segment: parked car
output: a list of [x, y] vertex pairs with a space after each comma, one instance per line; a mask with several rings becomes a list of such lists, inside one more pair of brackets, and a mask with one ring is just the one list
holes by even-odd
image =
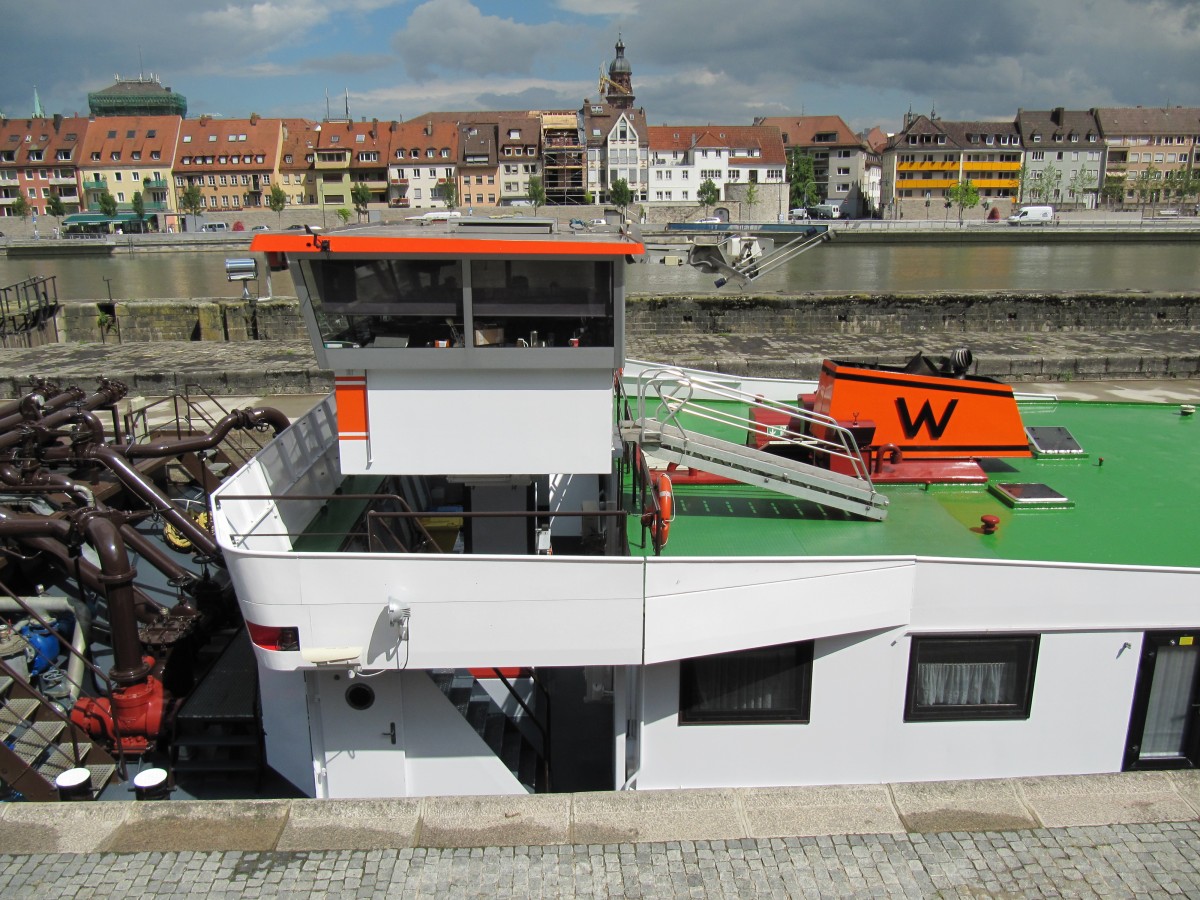
[[250, 231], [266, 231], [270, 230], [270, 226], [263, 224], [258, 224], [251, 227]]
[[569, 222], [569, 227], [574, 230], [582, 229], [586, 227], [584, 222], [580, 219], [576, 218], [572, 218]]
[[695, 220], [695, 224], [722, 224], [723, 220], [720, 218], [715, 216], [707, 216]]
[[300, 231], [319, 232], [323, 230], [321, 226], [312, 226], [301, 224], [294, 224], [286, 227], [284, 230], [293, 231]]
[[589, 221], [588, 226], [603, 226], [609, 224], [606, 218], [594, 218]]
[[230, 230], [228, 224], [224, 222], [212, 222], [203, 224], [200, 230], [203, 232], [211, 233], [218, 232], [226, 232]]

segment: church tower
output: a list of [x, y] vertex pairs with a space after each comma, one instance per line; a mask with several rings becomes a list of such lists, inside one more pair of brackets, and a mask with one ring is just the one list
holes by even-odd
[[604, 92], [607, 103], [617, 109], [625, 110], [633, 108], [634, 96], [632, 88], [632, 68], [624, 56], [625, 46], [619, 35], [615, 47], [616, 55], [609, 67], [604, 86]]

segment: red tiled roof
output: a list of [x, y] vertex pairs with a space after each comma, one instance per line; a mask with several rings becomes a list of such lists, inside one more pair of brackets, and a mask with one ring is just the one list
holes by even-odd
[[[694, 149], [730, 149], [731, 158], [741, 162], [768, 165], [783, 165], [787, 159], [779, 129], [772, 126], [735, 126], [715, 125], [693, 126], [680, 125], [676, 126], [652, 126], [648, 127], [650, 147], [653, 152], [686, 151]], [[759, 150], [759, 156], [752, 156], [753, 150]]]
[[815, 135], [833, 133], [836, 138], [832, 141], [820, 141], [819, 146], [861, 146], [861, 140], [838, 115], [824, 116], [763, 117], [755, 120], [758, 125], [777, 127], [784, 137], [785, 147], [800, 147], [818, 145]]
[[214, 162], [204, 165], [205, 171], [243, 170], [248, 167], [274, 169], [280, 151], [284, 121], [276, 118], [220, 119], [203, 116], [182, 121], [173, 165], [186, 171], [191, 167], [182, 163], [183, 158], [212, 157]]
[[[174, 157], [182, 119], [177, 116], [113, 116], [100, 118], [90, 123], [83, 144], [83, 150], [77, 165], [89, 168], [117, 167], [128, 168], [131, 164], [146, 163], [154, 161], [170, 165]], [[140, 160], [132, 159], [135, 152], [142, 154]], [[153, 160], [152, 155], [156, 151], [160, 156], [159, 160]], [[113, 153], [119, 154], [119, 159], [113, 160]], [[91, 159], [98, 152], [99, 158]]]

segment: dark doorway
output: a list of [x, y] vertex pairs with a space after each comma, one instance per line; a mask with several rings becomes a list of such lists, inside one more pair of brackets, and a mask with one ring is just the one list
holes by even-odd
[[1194, 768], [1200, 760], [1200, 731], [1198, 727], [1197, 682], [1200, 675], [1200, 629], [1189, 632], [1152, 632], [1145, 635], [1131, 714], [1124, 769], [1128, 770], [1178, 768]]

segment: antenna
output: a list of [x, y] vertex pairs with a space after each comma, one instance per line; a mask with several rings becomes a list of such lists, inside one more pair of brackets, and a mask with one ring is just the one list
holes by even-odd
[[328, 87], [325, 91], [326, 107], [326, 120], [330, 120], [329, 96]]
[[350, 118], [349, 100], [348, 91], [348, 86], [345, 90], [345, 118], [349, 120]]

